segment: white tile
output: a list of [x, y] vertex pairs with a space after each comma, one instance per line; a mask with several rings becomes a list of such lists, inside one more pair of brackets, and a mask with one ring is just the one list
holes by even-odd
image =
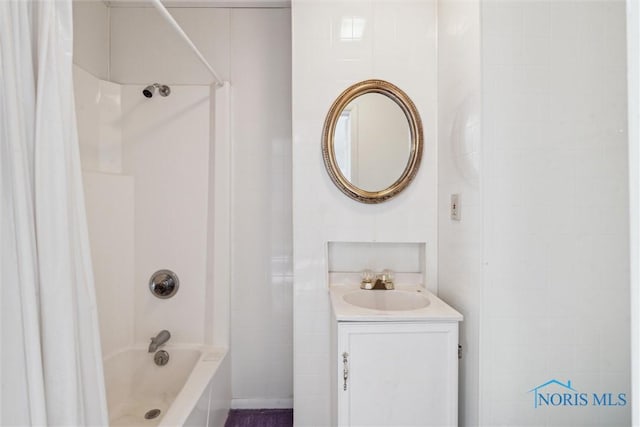
[[[498, 2], [482, 3], [482, 83], [483, 119], [480, 212], [485, 215], [484, 225], [463, 232], [482, 236], [482, 248], [474, 256], [489, 263], [482, 278], [484, 319], [482, 328], [484, 363], [478, 365], [485, 379], [480, 384], [480, 393], [485, 396], [479, 424], [514, 425], [580, 424], [599, 423], [614, 417], [592, 411], [571, 414], [558, 412], [540, 417], [512, 401], [516, 399], [503, 393], [524, 378], [504, 375], [494, 382], [494, 375], [502, 370], [535, 373], [545, 376], [565, 374], [589, 386], [589, 380], [598, 380], [603, 370], [601, 353], [613, 367], [627, 364], [616, 357], [629, 352], [600, 353], [603, 322], [607, 331], [627, 328], [625, 322], [612, 313], [625, 312], [625, 299], [613, 283], [625, 282], [626, 242], [616, 236], [626, 235], [625, 201], [614, 187], [626, 189], [622, 154], [609, 147], [620, 143], [612, 131], [624, 117], [624, 109], [613, 99], [624, 100], [624, 89], [601, 90], [605, 81], [613, 88], [625, 80], [621, 72], [605, 73], [603, 64], [617, 64], [619, 45], [605, 51], [603, 41], [609, 31], [615, 39], [615, 30], [607, 28], [615, 22], [623, 27], [618, 2]], [[465, 289], [464, 266], [472, 263], [473, 246], [463, 246], [459, 228], [451, 227], [446, 207], [440, 207], [439, 231], [440, 289], [454, 300], [463, 299], [457, 289]], [[439, 126], [450, 126], [452, 105], [446, 99], [455, 93], [456, 74], [472, 68], [472, 62], [458, 63], [447, 56], [470, 59], [458, 50], [440, 50], [440, 97]], [[441, 132], [439, 144], [439, 191], [448, 193], [461, 185], [455, 162], [449, 158], [447, 140]], [[456, 24], [463, 19], [464, 12], [454, 13], [452, 2], [442, 2], [439, 8], [440, 27], [448, 30], [440, 34], [440, 46], [463, 46], [470, 52], [473, 46], [464, 44], [455, 37]], [[594, 319], [593, 313], [601, 302], [602, 283], [607, 281], [607, 309]], [[468, 378], [462, 373], [461, 394], [475, 396], [466, 387]], [[518, 355], [512, 359], [502, 354], [515, 348]], [[609, 343], [601, 347], [609, 349], [625, 344]], [[485, 320], [497, 314], [503, 314], [492, 323]], [[624, 206], [619, 215], [611, 206]], [[612, 339], [620, 334], [608, 332]], [[438, 202], [447, 202], [441, 194]]]
[[[425, 173], [415, 184], [416, 191], [380, 206], [361, 205], [348, 199], [329, 180], [319, 157], [318, 143], [324, 117], [332, 100], [349, 85], [359, 80], [375, 77], [386, 79], [402, 87], [421, 108], [421, 114], [428, 118], [434, 116], [435, 106], [435, 78], [427, 79], [415, 61], [415, 55], [402, 51], [409, 46], [416, 50], [415, 42], [428, 53], [427, 63], [435, 64], [435, 2], [387, 2], [330, 2], [333, 40], [332, 61], [303, 60], [312, 52], [325, 53], [325, 41], [294, 37], [293, 62], [293, 87], [294, 143], [293, 147], [294, 237], [295, 282], [294, 286], [295, 352], [302, 348], [319, 364], [315, 368], [308, 363], [294, 373], [296, 425], [323, 425], [328, 423], [328, 383], [318, 382], [309, 388], [315, 378], [307, 375], [312, 373], [327, 378], [328, 361], [324, 355], [328, 344], [328, 316], [325, 247], [326, 241], [409, 241], [409, 228], [413, 229], [412, 241], [430, 241], [435, 248], [435, 234], [431, 234], [436, 224], [435, 194], [436, 176], [427, 174], [429, 169], [435, 170], [435, 124], [426, 128], [430, 156], [425, 158]], [[345, 16], [365, 18], [366, 24], [362, 39], [358, 41], [339, 41], [338, 27]], [[313, 14], [309, 10], [313, 6], [321, 17], [326, 11], [326, 4], [301, 2], [301, 7], [305, 8], [299, 19], [294, 4], [293, 13], [294, 30]], [[429, 271], [436, 272], [435, 252], [429, 255]], [[404, 29], [397, 28], [397, 22], [413, 21]], [[402, 21], [394, 21], [395, 13], [404, 14]], [[410, 219], [411, 227], [397, 221]], [[406, 67], [388, 66], [392, 64], [405, 63]], [[395, 33], [399, 35], [395, 41], [388, 37]], [[324, 293], [313, 291], [319, 287]], [[425, 20], [431, 24], [425, 28]]]
[[324, 2], [318, 3], [301, 1], [295, 4], [295, 14], [296, 18], [293, 24], [293, 32], [295, 32], [297, 40], [313, 40], [330, 44], [332, 37], [332, 20], [331, 11], [332, 7], [331, 2]]
[[[236, 9], [231, 12], [231, 28], [230, 41], [233, 105], [233, 203], [232, 324], [232, 363], [234, 371], [232, 378], [234, 398], [253, 399], [286, 399], [292, 396], [292, 379], [293, 335], [292, 331], [293, 301], [291, 254], [290, 244], [292, 224], [290, 186], [291, 163], [290, 78], [290, 51], [284, 48], [290, 43], [290, 19], [288, 10], [266, 10]], [[317, 26], [307, 30], [307, 37], [313, 37]]]

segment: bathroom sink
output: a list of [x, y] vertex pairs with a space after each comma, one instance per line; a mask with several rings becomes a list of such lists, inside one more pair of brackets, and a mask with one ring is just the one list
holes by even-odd
[[430, 302], [428, 298], [420, 292], [416, 291], [392, 290], [358, 290], [353, 292], [348, 293], [343, 296], [344, 301], [349, 304], [363, 308], [378, 310], [399, 311], [420, 309], [428, 306]]

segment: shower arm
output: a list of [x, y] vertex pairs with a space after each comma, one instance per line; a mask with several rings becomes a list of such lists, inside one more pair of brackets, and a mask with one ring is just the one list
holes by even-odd
[[223, 86], [223, 81], [218, 75], [206, 59], [188, 36], [161, 2], [160, 0], [149, 0], [163, 17], [174, 29], [177, 32], [205, 66], [214, 78], [216, 87], [220, 87]]

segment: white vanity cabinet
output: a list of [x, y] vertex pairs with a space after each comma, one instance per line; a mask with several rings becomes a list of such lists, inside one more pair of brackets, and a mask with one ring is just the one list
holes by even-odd
[[[412, 426], [456, 426], [458, 407], [458, 323], [463, 317], [438, 299], [439, 318], [435, 320], [407, 312], [398, 320], [393, 314], [358, 312], [341, 306], [342, 297], [331, 295], [335, 299], [331, 329], [332, 419], [333, 426], [356, 426], [360, 427], [385, 426], [393, 427]], [[432, 306], [437, 297], [430, 294]]]
[[436, 323], [338, 322], [334, 324], [335, 347], [337, 351], [333, 353], [335, 405], [335, 426], [457, 426], [458, 346], [458, 322]]

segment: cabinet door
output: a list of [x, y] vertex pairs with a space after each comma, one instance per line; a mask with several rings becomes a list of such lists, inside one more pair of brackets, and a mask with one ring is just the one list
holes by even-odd
[[457, 422], [457, 333], [457, 323], [345, 323], [338, 323], [338, 424], [342, 426], [455, 426]]

